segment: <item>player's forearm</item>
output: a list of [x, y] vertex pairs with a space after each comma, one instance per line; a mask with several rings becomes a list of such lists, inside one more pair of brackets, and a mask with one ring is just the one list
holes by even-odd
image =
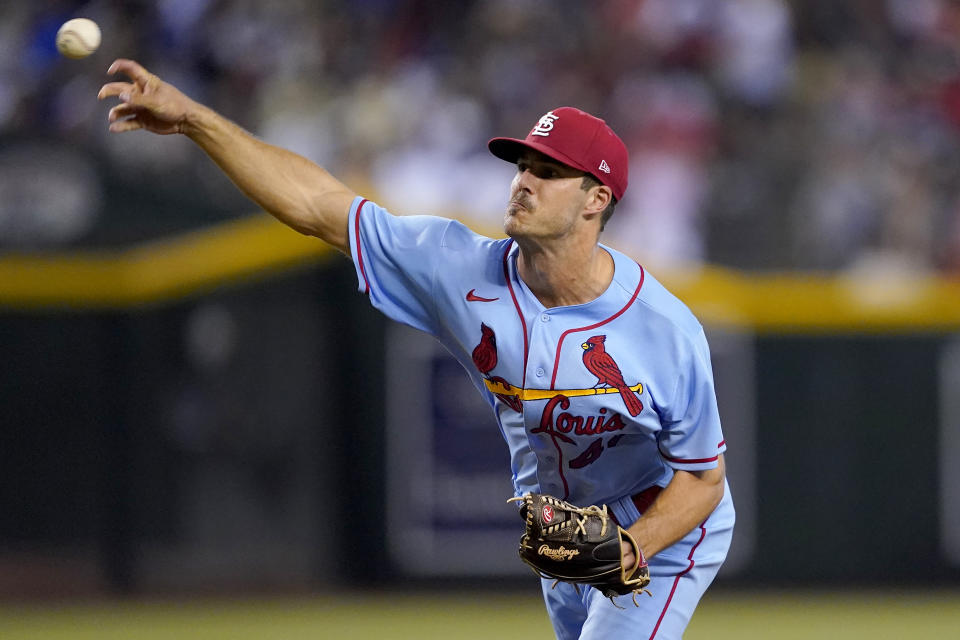
[[718, 468], [700, 472], [677, 471], [672, 480], [651, 506], [629, 530], [648, 559], [681, 539], [706, 519], [723, 498], [725, 472], [723, 456], [720, 456]]
[[355, 194], [323, 168], [295, 153], [263, 142], [209, 108], [198, 105], [189, 114], [182, 127], [183, 133], [189, 137], [209, 155], [242, 192], [280, 221], [302, 233], [320, 238], [343, 252], [348, 253], [348, 211]]

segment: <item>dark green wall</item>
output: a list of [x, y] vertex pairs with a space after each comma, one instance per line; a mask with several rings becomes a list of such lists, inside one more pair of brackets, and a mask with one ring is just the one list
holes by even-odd
[[[220, 289], [198, 298], [150, 308], [105, 312], [0, 312], [0, 437], [0, 555], [88, 552], [95, 556], [104, 587], [122, 591], [149, 589], [172, 579], [156, 567], [158, 552], [176, 555], [205, 544], [257, 550], [256, 540], [264, 540], [263, 557], [297, 558], [309, 568], [288, 579], [295, 586], [350, 582], [367, 584], [360, 576], [393, 574], [384, 549], [384, 376], [382, 363], [386, 322], [356, 291], [351, 264], [342, 260], [270, 280]], [[960, 572], [946, 564], [939, 554], [938, 415], [937, 362], [947, 334], [846, 336], [764, 335], [753, 339], [755, 439], [755, 504], [756, 530], [752, 561], [728, 580], [736, 582], [895, 583], [959, 582]], [[235, 348], [227, 362], [205, 368], [192, 361], [185, 347], [185, 329], [199, 307], [223, 308], [234, 321]], [[245, 566], [240, 585], [284, 584], [283, 573], [267, 573], [258, 559], [238, 551], [224, 562]], [[220, 496], [237, 496], [223, 502], [223, 514], [207, 512]], [[738, 459], [732, 442], [729, 460]]]

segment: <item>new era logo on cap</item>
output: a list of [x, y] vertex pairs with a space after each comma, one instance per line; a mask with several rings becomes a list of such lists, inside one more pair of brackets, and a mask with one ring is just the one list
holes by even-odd
[[514, 164], [524, 149], [536, 150], [559, 162], [592, 175], [603, 184], [609, 187], [618, 201], [622, 198], [628, 183], [628, 154], [623, 142], [604, 121], [581, 110], [571, 107], [560, 107], [547, 112], [541, 117], [523, 140], [503, 137], [493, 138], [487, 146], [494, 155]]

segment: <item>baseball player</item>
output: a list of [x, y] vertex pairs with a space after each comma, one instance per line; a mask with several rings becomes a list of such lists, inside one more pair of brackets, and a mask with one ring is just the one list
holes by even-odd
[[637, 262], [599, 243], [600, 232], [627, 188], [627, 149], [605, 122], [573, 107], [556, 108], [542, 116], [524, 139], [494, 138], [488, 147], [496, 157], [517, 164], [504, 220], [505, 240], [480, 236], [454, 220], [429, 216], [396, 216], [354, 193], [324, 170], [298, 155], [262, 142], [130, 60], [116, 60], [107, 73], [125, 73], [131, 81], [109, 82], [98, 95], [121, 99], [108, 113], [111, 132], [143, 129], [161, 134], [182, 133], [197, 143], [248, 196], [282, 222], [303, 233], [316, 236], [352, 258], [361, 290], [385, 315], [433, 335], [460, 361], [485, 399], [509, 448], [516, 497], [530, 492], [545, 493], [581, 506], [605, 504], [617, 522], [629, 531], [650, 563], [650, 597], [608, 599], [595, 589], [543, 580], [543, 595], [557, 638], [679, 638], [726, 555], [734, 524], [734, 511], [724, 469], [725, 444], [718, 415], [709, 353], [702, 327], [690, 311]]

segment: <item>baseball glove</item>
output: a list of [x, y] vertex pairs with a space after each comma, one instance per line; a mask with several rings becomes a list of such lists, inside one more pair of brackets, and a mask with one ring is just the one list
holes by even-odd
[[[521, 502], [520, 516], [526, 521], [526, 529], [519, 544], [519, 557], [540, 576], [567, 582], [592, 586], [612, 600], [617, 595], [633, 594], [634, 602], [638, 593], [651, 593], [645, 588], [650, 582], [648, 566], [640, 547], [630, 533], [616, 524], [608, 514], [606, 505], [581, 508], [549, 495], [529, 493], [522, 497], [512, 498], [509, 502]], [[635, 560], [632, 567], [623, 567], [622, 541], [626, 541], [632, 548]]]

